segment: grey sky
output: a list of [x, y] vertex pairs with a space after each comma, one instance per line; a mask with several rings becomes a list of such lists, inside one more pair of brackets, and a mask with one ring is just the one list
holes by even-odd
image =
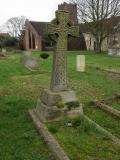
[[0, 25], [4, 24], [9, 18], [17, 16], [21, 16], [21, 15], [26, 17], [31, 20], [40, 21], [49, 21], [54, 17], [54, 13], [57, 8], [58, 4], [59, 4], [65, 1], [63, 0], [0, 0]]

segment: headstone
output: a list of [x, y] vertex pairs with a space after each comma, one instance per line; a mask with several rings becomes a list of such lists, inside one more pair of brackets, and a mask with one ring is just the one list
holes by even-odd
[[7, 52], [5, 48], [2, 48], [2, 52], [3, 54]]
[[38, 70], [39, 62], [40, 61], [36, 58], [33, 58], [31, 52], [32, 51], [26, 51], [22, 57], [21, 59], [21, 63], [27, 68], [28, 68], [28, 69], [33, 71]]
[[77, 61], [77, 65], [76, 68], [77, 66], [77, 71], [80, 72], [85, 72], [85, 56], [83, 55], [77, 55], [77, 59], [76, 57]]
[[27, 56], [32, 56], [32, 52], [30, 51], [25, 51], [24, 55]]
[[118, 41], [112, 41], [114, 42], [110, 42], [112, 43], [109, 48], [108, 51], [108, 55], [111, 56], [116, 56], [120, 57], [120, 43], [119, 45], [120, 42]]
[[110, 48], [112, 49], [108, 49], [108, 55], [111, 56], [116, 56], [120, 57], [120, 48]]
[[[78, 36], [79, 34], [79, 27], [77, 26], [72, 26], [69, 22], [69, 12], [63, 11], [57, 11], [56, 14], [56, 19], [55, 19], [47, 26], [48, 34], [56, 43], [53, 58], [52, 76], [51, 80], [50, 89], [46, 89], [42, 91], [41, 96], [38, 98], [37, 105], [36, 109], [33, 111], [35, 115], [39, 117], [40, 120], [44, 122], [46, 121], [59, 119], [65, 116], [69, 116], [72, 117], [77, 116], [83, 114], [82, 109], [80, 105], [76, 107], [77, 101], [79, 105], [75, 92], [69, 89], [67, 83], [67, 57], [65, 53], [67, 49], [67, 41], [68, 35], [74, 36]], [[74, 107], [74, 112], [72, 109], [70, 110], [67, 108], [71, 108], [67, 106], [72, 106], [73, 109]]]

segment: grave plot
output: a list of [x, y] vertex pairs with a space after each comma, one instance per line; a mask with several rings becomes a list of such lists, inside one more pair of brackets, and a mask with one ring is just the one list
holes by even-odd
[[26, 51], [24, 54], [24, 56], [23, 54], [20, 60], [20, 61], [25, 67], [31, 71], [35, 71], [39, 69], [38, 66], [39, 68], [39, 59], [32, 57], [32, 53], [30, 51]]
[[[0, 133], [1, 140], [0, 141], [0, 145], [4, 146], [0, 151], [0, 159], [4, 159], [5, 156], [6, 159], [25, 159], [26, 157], [30, 160], [37, 159], [53, 160], [51, 154], [47, 147], [42, 138], [37, 135], [36, 131], [33, 127], [32, 122], [30, 122], [27, 111], [35, 107], [36, 103], [36, 97], [41, 93], [42, 88], [49, 87], [50, 80], [51, 64], [51, 59], [47, 59], [46, 63], [41, 62], [41, 67], [42, 71], [33, 73], [24, 68], [19, 62], [19, 55], [15, 55], [16, 59], [15, 61], [9, 61], [1, 62], [0, 65], [1, 76], [0, 79], [0, 91], [1, 95], [0, 102], [0, 118], [1, 116], [0, 125], [1, 128]], [[67, 127], [63, 121], [59, 123], [50, 123], [48, 127], [49, 131], [53, 134], [71, 160], [106, 160], [120, 160], [119, 146], [115, 144], [112, 140], [109, 140], [107, 136], [105, 136], [94, 129], [94, 126], [91, 126], [83, 122], [84, 125], [75, 127]], [[109, 83], [106, 83], [106, 72], [98, 72], [94, 69], [90, 69], [83, 73], [79, 73], [75, 71], [75, 65], [74, 61], [76, 52], [72, 53], [68, 53], [70, 61], [68, 69], [70, 82], [69, 87], [76, 91], [80, 102], [85, 103], [84, 112], [89, 118], [93, 110], [94, 109], [87, 105], [90, 100], [97, 98], [102, 99], [107, 95], [112, 95], [114, 91], [119, 91], [119, 86], [118, 82], [114, 83], [114, 81], [109, 81]], [[111, 124], [111, 128], [118, 125], [116, 120], [115, 122]], [[101, 112], [99, 115], [106, 125], [108, 124], [101, 115]], [[113, 121], [112, 118], [107, 121]], [[94, 53], [92, 58], [94, 61]], [[88, 109], [90, 109], [90, 113], [88, 113]], [[87, 58], [88, 60], [89, 55], [88, 53]], [[94, 115], [91, 117], [93, 120]], [[101, 126], [103, 124], [99, 123]], [[48, 72], [46, 75], [46, 71]], [[100, 59], [100, 57], [97, 58]]]
[[120, 138], [120, 120], [117, 118], [116, 118], [105, 112], [104, 112], [101, 110], [97, 108], [92, 107], [88, 106], [90, 107], [85, 107], [84, 110], [87, 116], [98, 124], [105, 129], [111, 133], [115, 136], [119, 138]]
[[119, 111], [120, 111], [120, 100], [119, 100], [115, 102], [112, 102], [111, 104], [107, 103], [110, 105]]
[[87, 65], [88, 68], [93, 68], [97, 70], [102, 71], [109, 73], [110, 74], [108, 75], [112, 77], [113, 75], [117, 77], [119, 77], [120, 75], [120, 69], [118, 68], [114, 68], [108, 67], [110, 68], [104, 68], [99, 66], [93, 65]]
[[106, 159], [113, 160], [118, 160], [120, 156], [119, 153], [119, 147], [106, 136], [105, 136], [97, 131], [94, 125], [89, 125], [87, 121], [83, 119], [79, 119], [71, 120], [67, 119], [65, 120], [60, 122], [48, 123], [47, 126], [49, 130], [54, 136], [67, 154], [71, 160], [96, 160], [96, 158], [102, 160]]
[[[15, 54], [17, 55], [14, 55], [16, 57], [15, 61], [5, 61], [0, 63], [0, 75], [1, 73], [0, 80], [0, 159], [3, 160], [13, 160], [22, 159], [34, 160], [32, 159], [39, 160], [54, 160], [53, 156], [52, 155], [44, 141], [42, 137], [38, 135], [31, 122], [29, 118], [27, 113], [28, 109], [32, 108], [36, 103], [36, 95], [37, 97], [40, 91], [39, 88], [39, 84], [43, 85], [43, 82], [40, 74], [38, 78], [33, 74], [27, 70], [18, 63], [19, 55]], [[42, 78], [47, 80], [47, 74], [46, 77]], [[41, 82], [38, 82], [39, 77], [41, 80]], [[36, 94], [37, 90], [39, 90], [37, 96]], [[29, 77], [28, 74], [32, 74]], [[35, 88], [35, 86], [36, 82], [37, 84]], [[9, 56], [13, 56], [13, 54], [12, 55]], [[45, 80], [44, 81], [47, 84]]]
[[99, 107], [98, 108], [103, 110], [104, 111], [105, 111], [110, 114], [120, 119], [120, 110], [119, 112], [120, 108], [120, 93], [118, 93], [114, 95], [105, 99], [104, 99], [101, 101], [94, 100], [93, 103], [95, 107]]
[[12, 59], [8, 56], [0, 53], [0, 61], [3, 60], [7, 60]]

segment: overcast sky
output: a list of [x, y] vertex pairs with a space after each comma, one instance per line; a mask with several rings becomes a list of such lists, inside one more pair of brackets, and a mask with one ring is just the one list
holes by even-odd
[[0, 0], [0, 26], [4, 24], [9, 18], [19, 16], [24, 16], [31, 20], [40, 21], [50, 21], [53, 17], [54, 19], [54, 13], [57, 9], [58, 4], [62, 3], [65, 1], [63, 0]]

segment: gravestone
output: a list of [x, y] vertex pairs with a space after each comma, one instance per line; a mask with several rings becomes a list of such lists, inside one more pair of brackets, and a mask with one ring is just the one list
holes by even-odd
[[116, 56], [120, 57], [120, 43], [119, 45], [120, 42], [116, 41], [113, 41], [111, 45], [108, 50], [108, 55], [111, 56]]
[[77, 59], [77, 65], [76, 68], [77, 66], [77, 71], [80, 72], [85, 72], [85, 56], [83, 55], [78, 55], [76, 59]]
[[2, 52], [3, 54], [7, 52], [5, 48], [2, 48]]
[[111, 48], [109, 49], [108, 50], [108, 55], [111, 56], [116, 56], [120, 57], [120, 48]]
[[56, 19], [53, 20], [47, 27], [48, 35], [54, 40], [55, 44], [55, 50], [53, 56], [52, 76], [51, 80], [50, 89], [46, 89], [42, 91], [41, 95], [38, 99], [37, 104], [37, 106], [35, 110], [33, 110], [33, 114], [38, 117], [39, 117], [40, 120], [44, 122], [48, 121], [55, 120], [65, 117], [65, 116], [72, 117], [81, 116], [79, 115], [83, 114], [82, 109], [82, 108], [79, 103], [77, 98], [75, 92], [71, 90], [68, 88], [67, 79], [67, 57], [65, 53], [67, 49], [67, 43], [68, 35], [74, 36], [78, 36], [79, 34], [79, 27], [77, 26], [71, 26], [69, 22], [69, 13], [65, 11], [57, 11], [56, 14]]
[[31, 52], [32, 51], [26, 51], [22, 57], [21, 59], [21, 63], [27, 68], [28, 68], [28, 69], [33, 71], [38, 70], [39, 62], [40, 61], [36, 58], [33, 58]]

